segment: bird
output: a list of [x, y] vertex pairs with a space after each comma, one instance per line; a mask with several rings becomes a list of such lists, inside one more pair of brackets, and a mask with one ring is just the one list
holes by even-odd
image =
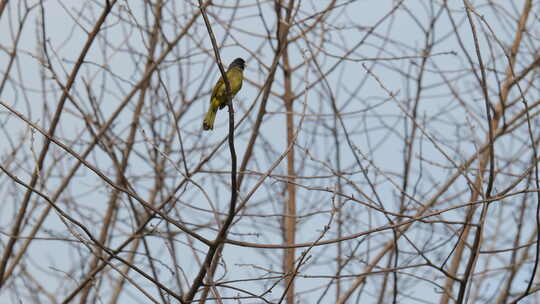
[[[210, 100], [210, 106], [203, 122], [203, 130], [213, 130], [214, 126], [214, 123], [218, 109], [224, 108], [228, 103], [226, 86], [222, 76], [220, 78], [213, 88]], [[236, 58], [228, 67], [226, 74], [229, 81], [231, 93], [231, 99], [235, 97], [235, 96], [242, 87], [243, 79], [243, 72], [246, 65], [244, 59], [240, 58]]]

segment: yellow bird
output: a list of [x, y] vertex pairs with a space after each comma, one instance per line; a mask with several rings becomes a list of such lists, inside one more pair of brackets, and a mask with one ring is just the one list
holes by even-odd
[[[212, 130], [214, 126], [214, 123], [218, 109], [222, 109], [227, 105], [226, 86], [222, 76], [214, 86], [210, 100], [210, 107], [203, 121], [203, 130]], [[238, 91], [242, 88], [243, 78], [243, 72], [245, 68], [245, 61], [241, 58], [236, 58], [229, 66], [226, 74], [230, 84], [231, 94], [231, 99], [234, 98]]]

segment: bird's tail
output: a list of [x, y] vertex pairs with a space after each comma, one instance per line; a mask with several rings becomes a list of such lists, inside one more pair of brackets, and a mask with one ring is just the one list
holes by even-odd
[[216, 115], [218, 108], [211, 104], [211, 105], [204, 119], [203, 124], [203, 130], [213, 130], [214, 126], [214, 122], [216, 117]]

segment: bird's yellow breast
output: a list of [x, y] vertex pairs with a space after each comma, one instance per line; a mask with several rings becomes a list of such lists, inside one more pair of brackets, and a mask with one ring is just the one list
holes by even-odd
[[[239, 90], [241, 89], [243, 80], [243, 74], [241, 70], [236, 69], [232, 69], [227, 72], [227, 77], [229, 81], [231, 88], [232, 97], [234, 97]], [[220, 79], [217, 86], [215, 91], [212, 97], [215, 97], [221, 99], [226, 97], [226, 86], [223, 80], [224, 79]]]

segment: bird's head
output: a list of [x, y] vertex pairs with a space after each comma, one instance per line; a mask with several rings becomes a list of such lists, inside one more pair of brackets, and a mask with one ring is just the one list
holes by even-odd
[[245, 61], [241, 58], [237, 58], [229, 65], [228, 69], [236, 68], [241, 70], [242, 71], [244, 70], [246, 65], [245, 66]]

